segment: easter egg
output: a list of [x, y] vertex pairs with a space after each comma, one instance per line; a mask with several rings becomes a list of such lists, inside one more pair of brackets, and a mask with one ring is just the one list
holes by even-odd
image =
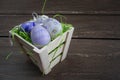
[[32, 29], [35, 25], [34, 21], [28, 21], [21, 24], [21, 29], [28, 33], [30, 33]]
[[62, 27], [61, 23], [57, 20], [53, 18], [48, 18], [50, 19], [45, 20], [43, 24], [44, 28], [49, 32], [52, 38], [53, 39], [57, 37], [58, 35], [62, 33]]
[[31, 38], [32, 42], [35, 46], [40, 48], [44, 46], [50, 42], [51, 40], [50, 34], [48, 32], [45, 28], [40, 25], [37, 25], [34, 27], [33, 28], [31, 31]]
[[41, 15], [43, 16], [39, 16], [36, 20], [35, 23], [38, 24], [43, 24], [43, 22], [49, 18], [49, 17], [45, 15]]

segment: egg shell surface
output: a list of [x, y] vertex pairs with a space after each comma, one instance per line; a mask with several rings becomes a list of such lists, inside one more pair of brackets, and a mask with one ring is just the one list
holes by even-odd
[[31, 31], [31, 39], [33, 44], [38, 47], [42, 47], [49, 43], [51, 40], [50, 34], [48, 32], [45, 28], [40, 25], [36, 25]]

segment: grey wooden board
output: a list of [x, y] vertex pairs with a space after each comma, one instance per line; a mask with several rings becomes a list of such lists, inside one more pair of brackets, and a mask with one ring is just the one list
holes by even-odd
[[[8, 42], [9, 41], [8, 38], [1, 38], [0, 41], [0, 80], [22, 80], [31, 80], [35, 79], [46, 80], [67, 80], [65, 79], [74, 80], [119, 80], [120, 78], [120, 68], [119, 70], [120, 64], [120, 50], [120, 40], [97, 40], [81, 39], [83, 40], [77, 39], [72, 39], [67, 59], [61, 63], [56, 66], [49, 75], [45, 76], [42, 76], [42, 74], [36, 66], [32, 64], [32, 63], [25, 55], [21, 54], [20, 48], [19, 50], [17, 46], [12, 47], [14, 48], [13, 49], [11, 48]], [[9, 60], [5, 60], [5, 58], [10, 51], [12, 49], [13, 52], [13, 54], [7, 59]]]
[[[120, 38], [120, 16], [103, 16], [91, 15], [93, 16], [87, 15], [63, 15], [67, 17], [67, 18], [66, 22], [65, 20], [63, 21], [71, 24], [74, 24], [72, 25], [76, 28], [75, 29], [73, 37], [78, 38]], [[0, 28], [0, 36], [8, 36], [8, 31], [13, 28], [13, 27], [30, 19], [32, 19], [32, 16], [30, 15], [1, 15], [0, 18], [0, 23], [1, 21]], [[51, 14], [50, 16], [52, 16]]]
[[[57, 0], [58, 1], [54, 0], [47, 0], [47, 5], [45, 9], [45, 13], [50, 14], [60, 13], [65, 14], [120, 14], [120, 1], [118, 0], [63, 0], [65, 1]], [[6, 14], [10, 13], [11, 14], [30, 14], [34, 11], [41, 13], [41, 10], [43, 3], [44, 0], [0, 0], [0, 14]]]

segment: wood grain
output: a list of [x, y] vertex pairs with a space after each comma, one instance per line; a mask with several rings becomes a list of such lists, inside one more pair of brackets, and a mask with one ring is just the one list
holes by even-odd
[[[74, 39], [72, 40], [68, 55], [67, 59], [55, 67], [54, 68], [51, 73], [46, 76], [42, 76], [42, 74], [39, 70], [25, 55], [21, 54], [20, 49], [19, 50], [17, 46], [14, 46], [13, 50], [13, 54], [7, 59], [9, 60], [5, 60], [6, 55], [10, 52], [11, 49], [8, 42], [8, 38], [1, 38], [0, 41], [0, 80], [22, 80], [31, 80], [35, 79], [48, 80], [67, 80], [65, 79], [74, 80], [97, 80], [118, 80], [120, 79], [119, 74], [120, 76], [120, 69], [119, 71], [120, 64], [119, 66], [120, 56], [120, 42], [119, 42], [120, 40], [106, 40], [90, 40], [86, 39], [84, 40]], [[73, 47], [76, 46], [76, 48]]]
[[[74, 24], [72, 25], [76, 28], [75, 29], [73, 37], [76, 38], [120, 38], [120, 22], [119, 24], [120, 20], [120, 16], [103, 16], [91, 15], [93, 16], [85, 15], [63, 15], [67, 17], [67, 20], [65, 22], [72, 24]], [[8, 36], [8, 31], [14, 27], [15, 26], [28, 20], [32, 18], [32, 16], [30, 15], [2, 15], [1, 17], [0, 15], [0, 20], [2, 24], [0, 24], [0, 36]], [[50, 16], [52, 16], [51, 14]]]
[[[62, 13], [63, 14], [120, 14], [120, 1], [118, 0], [70, 0], [72, 1], [66, 0], [63, 1], [59, 0], [51, 0], [53, 1], [48, 0], [47, 3], [45, 10], [45, 13], [48, 14]], [[41, 13], [41, 10], [43, 3], [44, 0], [11, 0], [13, 1], [7, 0], [0, 0], [0, 14], [30, 14], [34, 11]]]

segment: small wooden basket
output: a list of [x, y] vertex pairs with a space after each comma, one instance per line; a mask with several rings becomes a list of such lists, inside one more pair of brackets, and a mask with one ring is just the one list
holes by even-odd
[[[44, 73], [44, 74], [48, 74], [54, 66], [58, 63], [62, 61], [66, 58], [70, 43], [74, 29], [73, 27], [69, 27], [71, 28], [69, 29], [52, 41], [47, 45], [40, 49], [36, 47], [32, 44], [27, 41], [17, 34], [15, 32], [14, 37], [15, 42], [19, 45], [26, 55], [30, 56], [29, 57], [33, 62], [33, 63], [39, 67], [40, 71]], [[10, 32], [11, 34], [11, 31]]]

